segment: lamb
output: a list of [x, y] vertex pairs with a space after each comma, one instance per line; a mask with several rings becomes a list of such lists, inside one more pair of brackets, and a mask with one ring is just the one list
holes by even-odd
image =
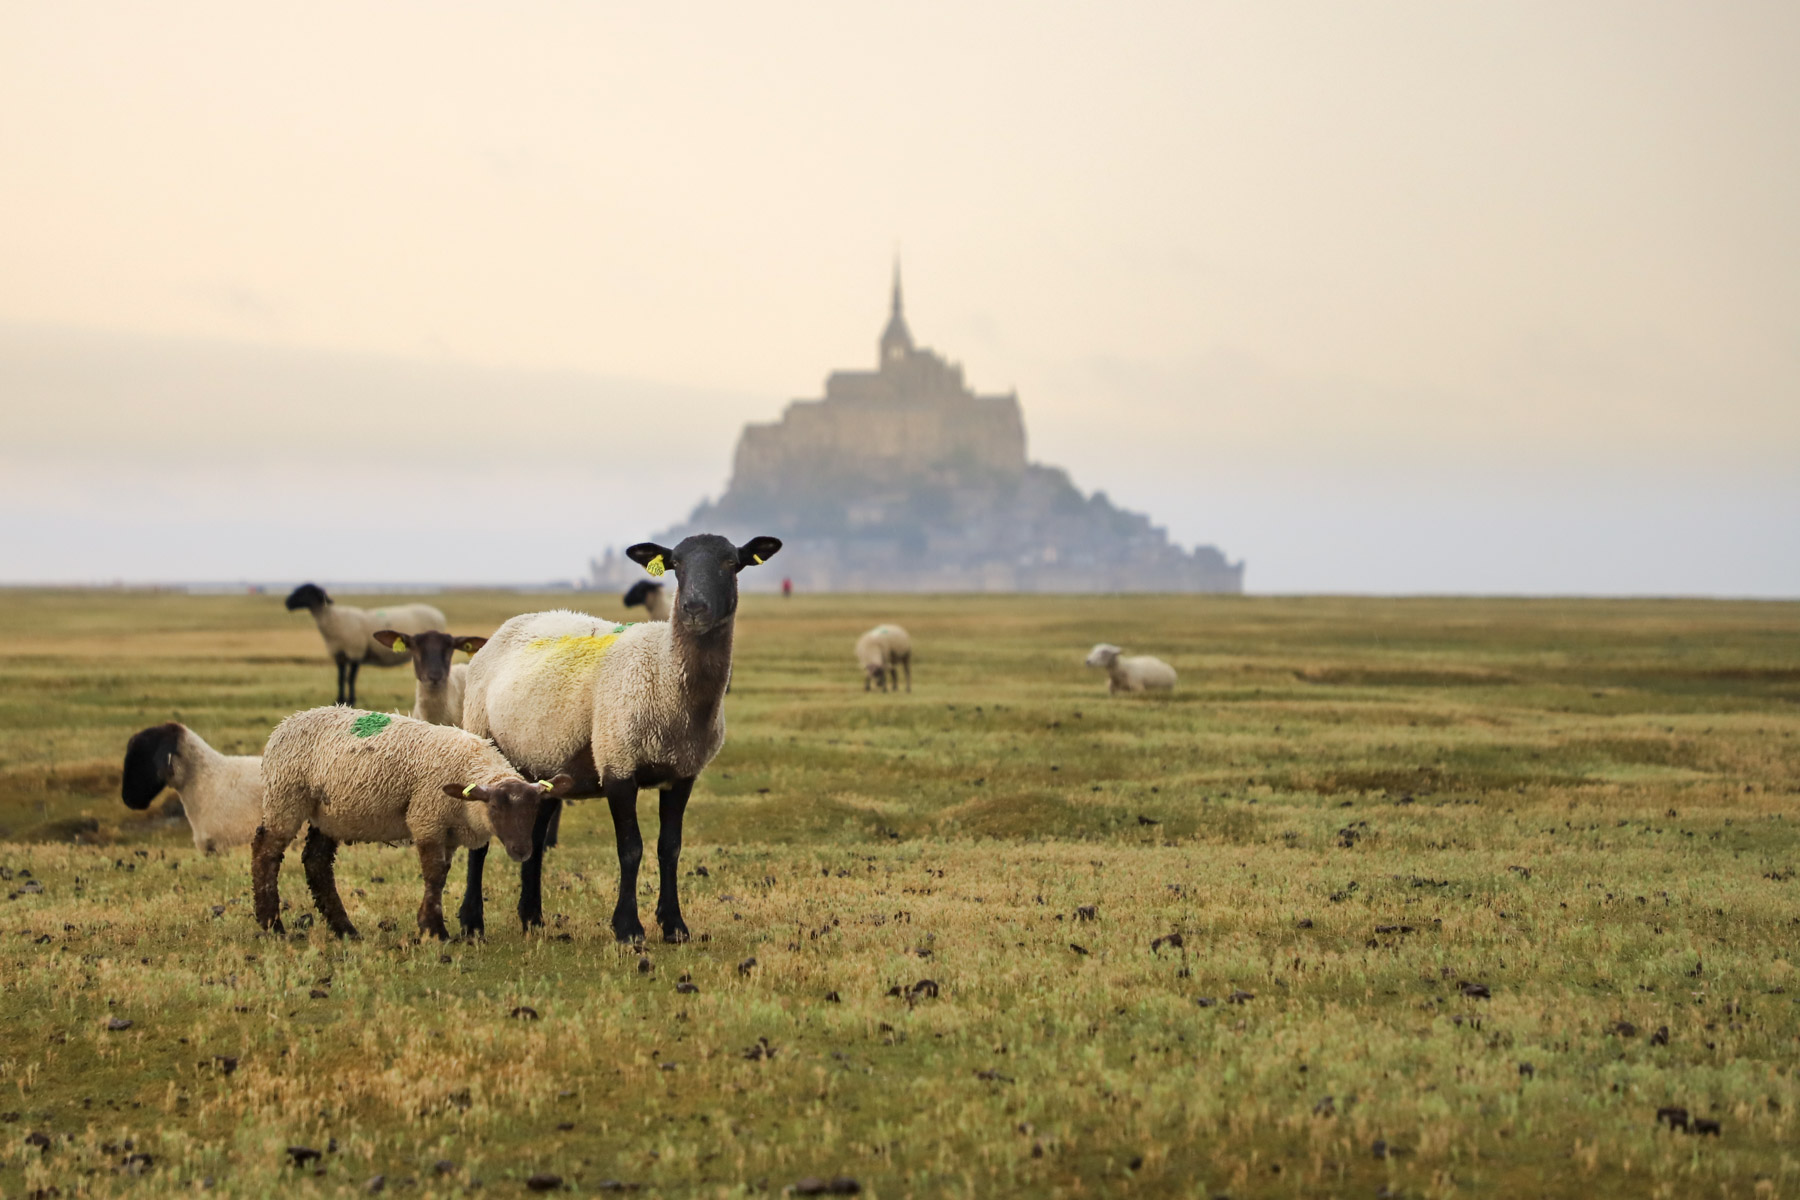
[[882, 623], [866, 633], [856, 641], [855, 654], [865, 673], [864, 688], [868, 692], [872, 683], [881, 691], [889, 691], [889, 678], [896, 693], [899, 689], [900, 673], [898, 667], [904, 665], [907, 691], [911, 692], [910, 671], [910, 638], [904, 629], [896, 625]]
[[408, 635], [448, 627], [443, 613], [427, 604], [407, 604], [371, 610], [336, 604], [321, 587], [308, 582], [294, 589], [285, 602], [287, 610], [309, 609], [338, 668], [337, 703], [354, 707], [356, 678], [361, 665], [368, 663], [389, 668], [407, 660], [407, 654], [374, 642], [373, 633], [388, 628]]
[[651, 621], [668, 621], [670, 614], [669, 602], [663, 584], [642, 580], [633, 585], [623, 596], [622, 601], [626, 608], [641, 606], [645, 608], [647, 619]]
[[180, 797], [196, 849], [206, 852], [250, 843], [260, 820], [263, 792], [259, 756], [223, 756], [181, 723], [171, 722], [138, 731], [128, 742], [122, 771], [122, 799], [128, 808], [144, 811], [165, 788], [173, 789]]
[[396, 652], [410, 652], [416, 679], [415, 703], [411, 716], [432, 724], [460, 726], [468, 664], [452, 664], [451, 659], [458, 649], [472, 655], [488, 640], [484, 637], [451, 635], [435, 630], [409, 635], [386, 628], [372, 634], [376, 642]]
[[[528, 772], [568, 774], [576, 781], [569, 796], [605, 796], [613, 821], [621, 873], [611, 927], [621, 943], [643, 940], [635, 889], [644, 849], [635, 811], [640, 788], [660, 787], [659, 892], [656, 913], [665, 942], [681, 942], [690, 936], [679, 903], [677, 875], [684, 814], [696, 777], [719, 751], [726, 735], [721, 703], [730, 675], [739, 572], [775, 556], [782, 543], [773, 537], [756, 537], [739, 547], [717, 534], [688, 536], [672, 549], [653, 543], [634, 544], [625, 554], [655, 575], [672, 568], [679, 579], [671, 621], [624, 625], [565, 610], [527, 614], [506, 621], [471, 663], [463, 727], [478, 736], [490, 736], [502, 754]], [[541, 873], [544, 850], [552, 844], [561, 801], [553, 796], [540, 812], [531, 854], [522, 867], [518, 915], [525, 928], [541, 923]], [[469, 855], [468, 885], [459, 917], [465, 934], [483, 929], [482, 871], [485, 853], [475, 848]]]
[[1088, 667], [1106, 669], [1109, 674], [1109, 695], [1122, 692], [1171, 691], [1176, 683], [1176, 673], [1172, 667], [1153, 656], [1135, 656], [1123, 657], [1119, 646], [1102, 643], [1095, 646], [1084, 661]]
[[533, 830], [542, 808], [566, 794], [573, 782], [567, 775], [533, 783], [521, 777], [489, 741], [461, 730], [398, 716], [330, 706], [305, 711], [284, 719], [271, 735], [262, 760], [263, 799], [260, 822], [251, 844], [255, 917], [262, 928], [282, 933], [278, 880], [283, 854], [303, 825], [311, 823], [302, 856], [310, 892], [329, 928], [341, 937], [357, 937], [334, 884], [334, 858], [339, 843], [349, 841], [411, 841], [419, 853], [425, 886], [417, 921], [422, 934], [447, 939], [441, 904], [443, 886], [455, 847], [485, 848], [496, 835], [515, 861], [530, 854]]

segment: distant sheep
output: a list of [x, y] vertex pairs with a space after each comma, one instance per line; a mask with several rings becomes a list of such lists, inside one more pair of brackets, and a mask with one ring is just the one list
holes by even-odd
[[336, 889], [333, 860], [339, 843], [411, 841], [418, 851], [426, 887], [417, 920], [422, 934], [446, 939], [440, 898], [455, 848], [484, 848], [496, 835], [512, 857], [522, 862], [531, 852], [532, 832], [541, 808], [567, 793], [573, 782], [566, 774], [540, 784], [524, 780], [487, 740], [460, 730], [403, 717], [332, 706], [303, 711], [282, 721], [271, 735], [261, 764], [264, 787], [261, 821], [252, 842], [252, 879], [256, 918], [263, 928], [281, 932], [278, 878], [284, 852], [304, 824], [311, 824], [302, 857], [310, 891], [329, 928], [340, 936], [357, 937]]
[[1106, 669], [1109, 675], [1109, 693], [1173, 690], [1177, 674], [1171, 666], [1152, 656], [1123, 656], [1119, 646], [1101, 643], [1095, 646], [1085, 660], [1087, 667]]
[[867, 692], [872, 684], [882, 691], [889, 690], [890, 683], [895, 692], [899, 691], [900, 667], [905, 667], [906, 691], [911, 692], [910, 667], [911, 644], [909, 636], [903, 628], [890, 624], [881, 624], [864, 634], [856, 641], [855, 654], [865, 673], [864, 687]]
[[633, 585], [623, 596], [622, 601], [626, 608], [642, 606], [646, 611], [647, 618], [652, 621], [668, 621], [670, 614], [670, 603], [663, 584], [642, 580]]
[[410, 635], [384, 628], [372, 634], [376, 642], [396, 652], [411, 654], [416, 682], [413, 717], [432, 724], [460, 726], [468, 664], [452, 664], [452, 658], [457, 649], [473, 655], [488, 639], [475, 636], [457, 636], [433, 630]]
[[388, 628], [407, 635], [447, 628], [445, 616], [433, 606], [419, 603], [368, 610], [335, 603], [320, 586], [305, 582], [287, 596], [286, 607], [290, 612], [305, 608], [312, 614], [327, 648], [338, 667], [337, 703], [355, 706], [355, 682], [361, 665], [368, 663], [389, 668], [407, 660], [408, 655], [375, 642], [374, 632]]
[[179, 795], [196, 849], [206, 852], [250, 843], [260, 821], [263, 792], [259, 756], [225, 756], [180, 723], [172, 722], [140, 730], [127, 743], [122, 775], [122, 799], [128, 808], [144, 811], [166, 787]]
[[[683, 941], [690, 935], [679, 905], [677, 873], [683, 818], [695, 778], [718, 752], [726, 738], [722, 702], [731, 671], [738, 572], [772, 558], [782, 545], [773, 537], [755, 537], [740, 547], [715, 534], [689, 536], [672, 549], [652, 543], [633, 545], [625, 554], [654, 574], [673, 569], [679, 579], [672, 620], [624, 625], [565, 610], [518, 616], [504, 623], [470, 664], [463, 727], [494, 742], [521, 769], [542, 774], [567, 773], [577, 780], [571, 796], [606, 796], [615, 828], [621, 876], [611, 929], [621, 942], [644, 938], [635, 895], [643, 848], [635, 809], [640, 788], [660, 787], [658, 856], [660, 884], [656, 913], [665, 942]], [[542, 851], [553, 842], [559, 801], [553, 797], [540, 815], [531, 858], [522, 867], [518, 916], [526, 927], [541, 923]], [[465, 934], [482, 930], [482, 850], [471, 850], [461, 921]]]

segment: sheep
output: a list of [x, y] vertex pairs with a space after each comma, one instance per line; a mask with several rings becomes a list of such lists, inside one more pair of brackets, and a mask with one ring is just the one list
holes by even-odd
[[1157, 690], [1164, 691], [1172, 690], [1176, 681], [1176, 673], [1172, 667], [1153, 656], [1137, 656], [1123, 657], [1119, 646], [1103, 643], [1095, 645], [1084, 662], [1089, 668], [1105, 668], [1109, 674], [1109, 694]]
[[459, 846], [484, 848], [496, 836], [514, 859], [523, 861], [532, 847], [532, 830], [542, 807], [566, 793], [573, 781], [566, 775], [534, 783], [523, 779], [489, 742], [462, 730], [392, 715], [327, 705], [283, 719], [271, 735], [262, 760], [263, 799], [260, 822], [252, 841], [252, 875], [255, 916], [261, 928], [282, 933], [278, 880], [283, 854], [302, 826], [311, 823], [302, 856], [310, 892], [329, 928], [340, 937], [357, 937], [336, 889], [333, 858], [341, 841], [411, 842], [418, 850], [425, 886], [417, 921], [422, 935], [447, 939], [440, 899], [453, 852]]
[[468, 664], [452, 664], [451, 660], [457, 649], [472, 655], [488, 640], [484, 637], [451, 635], [435, 630], [409, 635], [386, 628], [371, 635], [376, 642], [394, 651], [411, 653], [416, 681], [415, 703], [411, 716], [432, 724], [460, 726]]
[[[672, 568], [679, 579], [671, 621], [623, 625], [568, 611], [532, 613], [506, 621], [470, 665], [463, 728], [492, 740], [508, 760], [531, 772], [570, 774], [576, 781], [570, 796], [605, 796], [612, 817], [620, 866], [619, 891], [610, 926], [620, 942], [639, 942], [645, 937], [636, 902], [637, 876], [644, 849], [635, 811], [640, 788], [660, 787], [658, 857], [660, 884], [656, 913], [665, 942], [684, 942], [690, 933], [680, 911], [677, 876], [684, 813], [696, 777], [720, 750], [726, 734], [721, 702], [730, 677], [738, 572], [772, 558], [782, 547], [778, 538], [758, 536], [738, 547], [719, 535], [699, 534], [671, 549], [651, 542], [631, 546], [625, 554], [655, 575]], [[522, 868], [518, 915], [525, 928], [541, 923], [541, 873], [544, 850], [553, 843], [561, 801], [553, 797], [540, 813], [532, 853]], [[470, 851], [467, 887], [459, 916], [465, 934], [483, 929], [482, 871], [485, 853]]]
[[899, 666], [905, 666], [906, 690], [911, 692], [910, 671], [910, 638], [904, 629], [896, 625], [882, 624], [872, 629], [858, 639], [855, 646], [855, 654], [865, 673], [864, 690], [869, 691], [872, 682], [880, 691], [889, 691], [889, 679], [891, 674], [892, 689], [898, 693], [900, 680]]
[[122, 772], [122, 800], [128, 808], [144, 811], [165, 788], [173, 789], [180, 798], [197, 851], [207, 852], [250, 843], [260, 819], [263, 793], [259, 756], [223, 756], [181, 723], [171, 722], [140, 730], [128, 740]]
[[627, 608], [641, 606], [645, 608], [647, 619], [651, 621], [668, 621], [670, 614], [669, 601], [663, 585], [646, 580], [641, 580], [633, 585], [623, 596], [622, 603]]
[[407, 654], [376, 643], [372, 636], [377, 630], [390, 629], [409, 635], [448, 626], [443, 613], [427, 604], [409, 604], [371, 610], [336, 604], [321, 587], [308, 582], [294, 589], [285, 601], [287, 610], [309, 609], [338, 668], [337, 703], [354, 707], [356, 678], [361, 665], [368, 663], [389, 668], [407, 660]]

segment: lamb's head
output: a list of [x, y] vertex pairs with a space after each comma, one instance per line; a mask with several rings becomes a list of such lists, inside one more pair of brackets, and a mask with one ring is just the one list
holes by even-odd
[[285, 608], [290, 611], [295, 611], [303, 608], [316, 613], [322, 606], [333, 603], [323, 588], [309, 582], [300, 585], [293, 590], [285, 601]]
[[646, 580], [640, 580], [632, 585], [622, 598], [622, 605], [627, 608], [643, 606], [647, 607], [649, 597], [654, 593], [662, 590], [663, 585]]
[[1117, 661], [1121, 653], [1121, 648], [1115, 645], [1102, 643], [1094, 646], [1084, 662], [1088, 667], [1108, 669]]
[[145, 810], [170, 782], [176, 756], [179, 752], [184, 729], [182, 724], [171, 722], [147, 728], [134, 735], [128, 742], [122, 773], [122, 798], [127, 807], [136, 810]]
[[443, 686], [448, 679], [454, 653], [458, 650], [473, 654], [486, 644], [487, 638], [471, 636], [460, 637], [435, 630], [406, 635], [394, 630], [380, 630], [371, 635], [375, 641], [397, 652], [411, 652], [415, 676], [421, 682], [432, 688]]
[[532, 783], [516, 776], [485, 785], [444, 784], [443, 791], [452, 798], [486, 805], [489, 826], [513, 861], [524, 862], [533, 852], [533, 831], [544, 799], [564, 797], [574, 786], [573, 777], [560, 773], [551, 780]]
[[672, 620], [693, 634], [706, 634], [732, 619], [738, 604], [737, 573], [747, 567], [759, 565], [778, 553], [783, 543], [775, 537], [758, 536], [738, 547], [720, 535], [700, 534], [685, 538], [673, 549], [649, 542], [632, 545], [625, 554], [655, 575], [672, 568], [679, 579]]

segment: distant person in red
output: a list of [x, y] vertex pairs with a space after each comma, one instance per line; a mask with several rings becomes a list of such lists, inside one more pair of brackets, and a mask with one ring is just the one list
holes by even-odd
[[784, 576], [781, 587], [783, 598], [791, 598], [792, 592], [792, 579]]

